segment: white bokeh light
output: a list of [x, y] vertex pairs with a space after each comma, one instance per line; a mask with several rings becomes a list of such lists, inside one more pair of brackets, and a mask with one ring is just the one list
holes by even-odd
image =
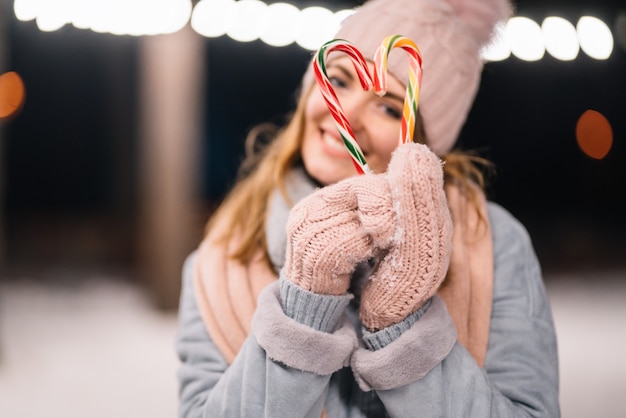
[[591, 16], [584, 16], [579, 19], [576, 28], [581, 48], [586, 54], [595, 59], [604, 60], [609, 58], [613, 50], [614, 42], [611, 32], [607, 25], [599, 19]]
[[174, 33], [184, 27], [189, 20], [192, 8], [191, 0], [14, 0], [14, 10], [16, 17], [21, 21], [34, 20], [41, 31], [47, 31], [57, 30], [69, 23], [79, 29], [88, 29], [100, 33], [110, 33], [118, 35], [148, 35]]
[[536, 61], [541, 59], [545, 53], [545, 47], [541, 29], [539, 25], [531, 19], [524, 17], [512, 17], [507, 23], [505, 33], [507, 42], [513, 55], [525, 61]]
[[492, 41], [481, 50], [480, 54], [483, 60], [491, 62], [503, 61], [510, 57], [511, 51], [505, 37], [506, 24], [498, 24], [495, 29]]
[[345, 19], [356, 12], [356, 10], [354, 9], [344, 9], [338, 11], [334, 13], [334, 18], [337, 26], [335, 27], [339, 28], [339, 27]]
[[[111, 21], [115, 19], [120, 2], [119, 0], [114, 0], [107, 4], [102, 1], [96, 0], [91, 2], [89, 9], [91, 9], [92, 13], [83, 16], [82, 24], [87, 26], [87, 28], [99, 33], [105, 33], [110, 31], [113, 25]], [[137, 22], [133, 25], [137, 26]]]
[[327, 9], [322, 7], [308, 7], [301, 11], [295, 25], [295, 40], [297, 44], [306, 49], [311, 50], [316, 50], [325, 42], [329, 40], [334, 36], [338, 29], [339, 25], [334, 13]]
[[285, 46], [294, 42], [295, 36], [292, 22], [296, 21], [300, 12], [298, 8], [290, 4], [284, 3], [275, 3], [268, 6], [264, 13], [260, 18], [259, 27], [260, 39], [267, 44], [272, 46], [279, 47]]
[[38, 28], [44, 32], [49, 32], [58, 30], [62, 27], [67, 23], [63, 16], [52, 14], [40, 14], [35, 20]]
[[191, 17], [191, 26], [196, 32], [206, 37], [218, 37], [224, 35], [229, 29], [233, 23], [236, 17], [235, 10], [235, 0], [202, 0], [196, 4]]
[[240, 42], [249, 42], [258, 39], [260, 35], [259, 30], [259, 18], [268, 6], [264, 3], [258, 0], [240, 0], [235, 3], [235, 18], [232, 24], [228, 29], [226, 33], [231, 38]]
[[[206, 37], [217, 37], [226, 35], [239, 42], [249, 42], [258, 39], [271, 46], [280, 47], [295, 43], [307, 50], [314, 51], [337, 34], [342, 21], [357, 11], [358, 7], [334, 12], [323, 7], [308, 7], [302, 10], [287, 2], [266, 3], [260, 0], [200, 0], [193, 6], [192, 0], [14, 0], [13, 7], [15, 15], [19, 21], [34, 21], [41, 31], [55, 31], [69, 24], [78, 29], [88, 29], [95, 32], [137, 36], [174, 33], [181, 29], [189, 22], [197, 33]], [[546, 17], [540, 26], [529, 18], [518, 16], [509, 19], [507, 23], [497, 27], [493, 42], [483, 48], [480, 53], [484, 61], [502, 61], [513, 55], [525, 61], [538, 61], [547, 53], [560, 60], [571, 61], [577, 57], [581, 49], [592, 58], [602, 60], [609, 58], [614, 47], [614, 38], [607, 24], [592, 16], [582, 16], [574, 27], [569, 21], [557, 16]]]
[[38, 11], [43, 0], [14, 0], [14, 12], [17, 19], [21, 21], [28, 21], [33, 20], [37, 17]]
[[555, 58], [564, 61], [570, 61], [576, 58], [580, 49], [576, 30], [572, 24], [564, 18], [552, 16], [544, 19], [541, 28], [543, 33], [547, 52]]
[[56, 31], [68, 23], [68, 14], [63, 12], [68, 7], [67, 1], [62, 1], [58, 4], [51, 2], [47, 2], [39, 3], [38, 7], [39, 7], [37, 15], [35, 19], [37, 25], [40, 30], [45, 32]]
[[94, 1], [88, 2], [84, 1], [75, 3], [74, 7], [72, 11], [72, 17], [71, 21], [73, 26], [79, 29], [91, 29], [93, 22], [97, 20], [97, 19], [100, 14], [98, 8], [94, 6]]
[[[165, 0], [156, 0], [152, 5], [146, 4], [146, 0], [122, 1], [124, 0], [107, 0], [106, 3], [102, 0], [97, 0], [101, 5], [101, 9], [107, 11], [107, 18], [102, 20], [102, 24], [106, 32], [114, 34], [144, 34], [151, 35], [157, 33], [158, 27], [155, 29], [155, 23], [164, 13], [163, 8], [167, 6]], [[173, 4], [173, 0], [168, 1]], [[161, 23], [165, 26], [165, 21]]]
[[153, 22], [153, 33], [175, 33], [182, 29], [189, 21], [192, 11], [192, 4], [191, 0], [179, 0], [175, 1], [167, 0], [159, 10], [160, 13], [156, 17]]

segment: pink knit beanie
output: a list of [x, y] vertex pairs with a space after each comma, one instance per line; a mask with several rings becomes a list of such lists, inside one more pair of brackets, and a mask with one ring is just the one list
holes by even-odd
[[[366, 59], [373, 61], [376, 50], [386, 36], [394, 34], [406, 36], [415, 42], [421, 51], [423, 62], [423, 75], [418, 107], [423, 121], [429, 147], [438, 155], [443, 155], [452, 148], [466, 119], [478, 89], [483, 63], [479, 54], [482, 47], [490, 41], [496, 24], [510, 17], [511, 6], [508, 0], [370, 0], [345, 20], [335, 38], [348, 40], [360, 49]], [[389, 55], [388, 72], [405, 84], [408, 77], [408, 58], [405, 52], [399, 49]], [[308, 86], [313, 80], [310, 67], [303, 81], [303, 86]], [[329, 61], [341, 55], [334, 53], [329, 56]]]

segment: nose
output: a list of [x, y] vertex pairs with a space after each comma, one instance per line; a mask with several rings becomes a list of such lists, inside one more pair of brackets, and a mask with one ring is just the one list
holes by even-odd
[[365, 95], [360, 92], [355, 92], [348, 97], [342, 98], [342, 107], [349, 123], [355, 133], [362, 130], [365, 127], [364, 122], [366, 117], [365, 112], [367, 101]]

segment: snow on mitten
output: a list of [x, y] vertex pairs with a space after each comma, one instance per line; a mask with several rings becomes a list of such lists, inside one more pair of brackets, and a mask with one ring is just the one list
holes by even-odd
[[452, 222], [443, 186], [443, 172], [441, 160], [425, 145], [414, 143], [400, 145], [393, 155], [386, 176], [388, 183], [396, 219], [396, 227], [387, 252], [363, 290], [359, 314], [362, 322], [370, 330], [378, 330], [400, 322], [425, 304], [427, 300], [434, 295], [445, 277], [450, 259], [452, 232]]

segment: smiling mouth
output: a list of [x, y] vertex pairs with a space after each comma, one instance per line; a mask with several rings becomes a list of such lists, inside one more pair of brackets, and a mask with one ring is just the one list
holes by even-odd
[[327, 152], [332, 155], [338, 157], [346, 158], [350, 158], [350, 155], [341, 138], [342, 137], [337, 137], [330, 134], [326, 131], [322, 129], [321, 134], [322, 143]]

